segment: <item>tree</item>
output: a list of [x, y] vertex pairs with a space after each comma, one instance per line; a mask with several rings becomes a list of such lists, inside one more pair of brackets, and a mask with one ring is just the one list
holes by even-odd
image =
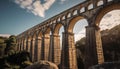
[[13, 54], [16, 50], [16, 36], [12, 35], [6, 40], [6, 45], [5, 54], [9, 55]]
[[81, 39], [76, 42], [75, 47], [76, 45], [76, 49], [77, 53], [76, 51], [77, 55], [77, 59], [78, 69], [84, 69], [84, 58], [85, 54], [84, 56], [85, 48], [85, 37]]
[[0, 57], [1, 59], [4, 55], [4, 50], [6, 47], [6, 43], [5, 42], [6, 38], [2, 37], [0, 37]]

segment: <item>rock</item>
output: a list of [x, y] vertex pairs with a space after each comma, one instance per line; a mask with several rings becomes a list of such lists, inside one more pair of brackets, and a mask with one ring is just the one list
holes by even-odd
[[26, 69], [58, 69], [57, 65], [51, 62], [47, 61], [40, 61], [38, 62], [37, 62], [32, 65], [25, 68]]

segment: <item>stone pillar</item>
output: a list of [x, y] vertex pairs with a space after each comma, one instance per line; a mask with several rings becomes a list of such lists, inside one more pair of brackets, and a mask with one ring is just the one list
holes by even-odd
[[31, 41], [31, 47], [30, 52], [32, 60], [33, 63], [34, 61], [34, 51], [35, 47], [34, 49], [35, 45], [35, 39], [34, 37]]
[[97, 35], [96, 38], [96, 44], [97, 52], [98, 60], [98, 64], [102, 64], [104, 61], [104, 57], [102, 44], [101, 36], [100, 29], [96, 31], [95, 34]]
[[41, 60], [48, 60], [49, 51], [50, 41], [50, 37], [48, 36], [43, 35], [42, 37], [42, 41], [41, 54]]
[[35, 61], [39, 61], [41, 56], [41, 38], [37, 37], [39, 38], [36, 38], [35, 51]]
[[23, 41], [22, 39], [21, 43], [20, 47], [21, 45], [21, 50], [19, 51], [23, 51], [23, 44], [24, 46]]
[[48, 60], [49, 52], [50, 41], [50, 37], [49, 36], [45, 36], [44, 41], [44, 60]]
[[45, 56], [44, 49], [44, 34], [42, 37], [41, 48], [41, 58], [39, 59], [44, 60], [44, 54]]
[[74, 42], [74, 34], [72, 33], [65, 32], [63, 33], [62, 42], [62, 47], [61, 60], [61, 67], [60, 65], [61, 69], [78, 69], [77, 66], [77, 61], [76, 54], [76, 50]]
[[22, 40], [22, 52], [24, 49], [24, 40]]
[[61, 54], [60, 47], [60, 36], [58, 35], [51, 35], [50, 38], [50, 47], [49, 51], [50, 49], [49, 54], [49, 61], [53, 62], [57, 65], [61, 64], [60, 63], [60, 58]]
[[17, 50], [20, 51], [20, 42], [17, 42]]
[[85, 53], [85, 69], [87, 69], [91, 66], [95, 65], [99, 63], [99, 64], [104, 62], [104, 60], [102, 46], [100, 34], [100, 29], [97, 27], [93, 27], [87, 26], [86, 29], [86, 40]]
[[24, 42], [23, 50], [26, 50], [26, 40], [24, 40], [24, 41], [23, 44]]
[[20, 50], [21, 52], [22, 45], [21, 41], [20, 44]]
[[31, 40], [29, 39], [27, 39], [26, 44], [26, 48], [27, 52], [30, 52]]

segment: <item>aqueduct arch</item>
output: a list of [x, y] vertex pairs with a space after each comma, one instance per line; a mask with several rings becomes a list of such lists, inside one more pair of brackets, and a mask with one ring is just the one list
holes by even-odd
[[[83, 17], [85, 17], [88, 23], [88, 25], [86, 28], [86, 39], [85, 56], [85, 69], [88, 69], [90, 66], [103, 63], [104, 61], [103, 53], [102, 50], [101, 37], [99, 29], [99, 23], [104, 14], [114, 9], [120, 9], [120, 0], [86, 0], [86, 1], [79, 4], [67, 10], [66, 10], [59, 14], [50, 18], [47, 20], [25, 31], [17, 36], [18, 50], [23, 50], [23, 46], [27, 45], [26, 46], [26, 50], [31, 51], [33, 61], [39, 61], [39, 59], [52, 61], [53, 62], [57, 64], [59, 64], [60, 62], [61, 69], [77, 69], [76, 57], [75, 49], [73, 41], [74, 38], [73, 37], [74, 34], [72, 33], [75, 22]], [[61, 26], [64, 26], [64, 31], [62, 35], [62, 49], [61, 56], [57, 54], [59, 54], [59, 37], [58, 33]], [[23, 38], [27, 38], [25, 42]], [[62, 23], [62, 25], [61, 25], [57, 23]], [[100, 47], [99, 51], [98, 48], [98, 47]], [[97, 3], [101, 1], [101, 3]], [[50, 36], [50, 32], [52, 32], [51, 34]], [[79, 17], [76, 17], [77, 16]], [[24, 44], [25, 43], [27, 44]], [[29, 48], [30, 47], [32, 48]]]
[[[53, 32], [51, 36], [51, 45], [50, 43], [51, 46], [50, 51], [51, 49], [50, 53], [50, 57], [49, 60], [57, 64], [58, 66], [60, 63], [60, 58], [61, 54], [60, 45], [60, 37], [59, 33], [60, 29], [63, 25], [60, 23], [58, 23], [58, 25], [57, 23], [53, 29]], [[52, 57], [53, 56], [55, 57]]]
[[80, 16], [76, 16], [78, 17], [74, 17], [74, 18], [70, 20], [68, 27], [68, 32], [69, 32], [73, 33], [73, 29], [75, 24], [76, 24], [76, 22], [82, 19], [84, 19], [84, 17]]
[[38, 32], [35, 33], [37, 33], [36, 37], [36, 41], [35, 52], [35, 61], [37, 61], [41, 60], [42, 56], [41, 58], [41, 53], [42, 49], [41, 51], [42, 38], [42, 34], [39, 30]]
[[104, 15], [113, 10], [120, 10], [120, 3], [115, 4], [117, 3], [111, 5], [104, 7], [106, 8], [100, 9], [100, 11], [98, 13], [97, 17], [96, 15], [95, 23], [98, 27], [100, 23], [100, 22]]
[[[95, 23], [98, 27], [100, 24], [101, 19], [102, 21], [103, 16], [109, 12], [110, 12], [114, 10], [120, 10], [120, 6], [117, 5], [120, 5], [119, 2], [118, 4], [114, 4], [107, 6], [99, 11], [95, 21]], [[102, 55], [98, 49], [98, 56], [104, 55], [103, 54]], [[97, 50], [98, 48], [102, 48], [102, 46], [98, 46]]]

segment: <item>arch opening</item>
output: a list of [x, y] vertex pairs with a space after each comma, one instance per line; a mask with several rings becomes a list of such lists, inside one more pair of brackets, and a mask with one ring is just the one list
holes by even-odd
[[37, 38], [40, 39], [41, 39], [43, 35], [41, 31], [39, 31], [37, 35]]
[[27, 36], [26, 48], [27, 51], [30, 52], [30, 48], [31, 44], [32, 36], [31, 37], [28, 33]]
[[30, 54], [32, 62], [36, 61], [35, 60], [35, 54], [36, 42], [36, 34], [37, 36], [36, 32], [33, 32], [32, 35], [30, 48]]
[[73, 15], [76, 15], [77, 14], [77, 10], [74, 10], [73, 13]]
[[68, 32], [69, 32], [74, 34], [74, 39], [73, 40], [74, 42], [73, 43], [76, 48], [77, 60], [78, 68], [83, 69], [84, 69], [84, 55], [85, 57], [84, 51], [85, 47], [84, 49], [85, 45], [85, 26], [89, 25], [87, 24], [87, 20], [83, 17], [79, 16], [71, 20], [68, 28]]
[[51, 28], [50, 30], [49, 26], [46, 30], [44, 35], [46, 36], [44, 37], [50, 37]]
[[[61, 31], [61, 28], [63, 28], [63, 25], [61, 23], [57, 23], [56, 26], [54, 27], [54, 33], [53, 33], [54, 38], [53, 39], [54, 39], [54, 61], [58, 65], [60, 64], [60, 61], [61, 61], [61, 49], [62, 49], [62, 43], [61, 43], [62, 40], [61, 39], [62, 39], [62, 35], [61, 32], [63, 32], [63, 31]], [[62, 29], [62, 30], [64, 30]], [[57, 57], [56, 57], [57, 56]]]
[[88, 5], [88, 10], [93, 9], [93, 4], [89, 4], [91, 5]]
[[63, 15], [61, 19], [64, 20], [65, 19], [65, 15]]
[[105, 62], [111, 61], [110, 62], [114, 61], [118, 61], [120, 60], [120, 56], [117, 54], [120, 54], [117, 49], [120, 49], [119, 44], [120, 43], [119, 39], [120, 39], [118, 35], [117, 35], [119, 32], [119, 28], [118, 28], [120, 24], [120, 8], [119, 4], [113, 4], [111, 5], [106, 7], [101, 10], [96, 18], [96, 22], [95, 20], [96, 25], [100, 27], [101, 29], [101, 34], [102, 44], [104, 56]]
[[59, 43], [60, 47], [61, 50], [62, 48], [62, 32], [64, 32], [64, 29], [62, 24], [58, 23], [55, 28], [54, 31], [54, 35], [56, 35], [60, 36], [59, 39], [60, 39]]
[[99, 0], [101, 1], [98, 1], [97, 6], [99, 6], [103, 5], [103, 0]]
[[120, 37], [119, 36], [120, 32], [119, 27], [120, 29], [120, 15], [119, 17], [120, 13], [120, 10], [113, 10], [109, 12], [104, 15], [100, 22], [101, 33], [102, 43], [104, 55], [105, 62], [109, 62], [118, 61], [120, 60], [120, 54], [119, 56], [120, 52], [119, 53], [120, 46], [119, 48], [120, 44]]
[[80, 13], [86, 12], [85, 11], [85, 7], [83, 7], [80, 9]]
[[67, 16], [67, 18], [71, 17], [71, 13], [68, 13]]

